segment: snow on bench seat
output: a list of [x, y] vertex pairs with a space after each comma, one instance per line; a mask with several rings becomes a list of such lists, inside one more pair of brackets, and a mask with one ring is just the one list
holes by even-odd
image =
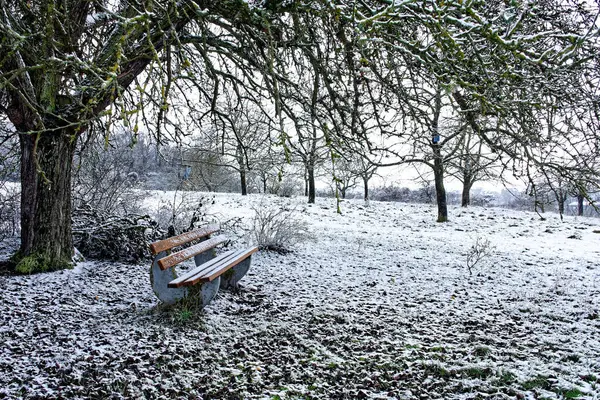
[[201, 265], [178, 278], [172, 281], [168, 285], [169, 288], [177, 288], [183, 286], [191, 286], [201, 282], [210, 282], [223, 274], [231, 268], [237, 265], [257, 251], [258, 251], [258, 247], [252, 247], [247, 249], [227, 252]]

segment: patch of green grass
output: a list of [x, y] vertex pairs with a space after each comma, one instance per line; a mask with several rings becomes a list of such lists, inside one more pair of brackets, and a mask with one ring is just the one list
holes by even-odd
[[184, 308], [183, 307], [176, 315], [176, 320], [181, 323], [184, 323], [188, 321], [193, 317], [194, 313], [190, 309]]
[[165, 322], [175, 325], [183, 325], [194, 328], [200, 331], [206, 331], [206, 328], [201, 305], [197, 298], [189, 296], [180, 300], [174, 304], [160, 304], [157, 310], [162, 320], [164, 317]]
[[335, 362], [329, 362], [331, 363], [327, 364], [327, 369], [335, 369], [339, 367], [339, 365]]
[[562, 361], [579, 362], [580, 360], [580, 356], [576, 354], [570, 354], [562, 358]]
[[470, 367], [463, 370], [462, 371], [465, 375], [471, 378], [485, 379], [492, 375], [492, 371], [490, 368]]
[[579, 389], [575, 388], [570, 388], [572, 389], [563, 389], [559, 391], [559, 395], [560, 393], [566, 399], [576, 399], [582, 396], [583, 394]]
[[449, 371], [440, 365], [438, 364], [426, 364], [425, 367], [425, 371], [433, 375], [440, 377], [448, 377], [451, 375], [450, 371]]
[[599, 379], [597, 376], [590, 374], [582, 376], [581, 375], [581, 379], [586, 382], [591, 383], [595, 383], [600, 381], [600, 377]]
[[506, 386], [516, 382], [516, 376], [512, 373], [509, 371], [502, 371], [495, 383], [496, 383], [496, 386]]
[[483, 346], [479, 346], [475, 348], [474, 353], [475, 355], [480, 357], [484, 357], [488, 356], [491, 352], [491, 350], [487, 347]]
[[406, 344], [405, 347], [407, 349], [419, 349], [420, 347], [419, 345], [415, 344]]
[[547, 390], [551, 390], [552, 385], [547, 376], [541, 375], [539, 375], [531, 379], [521, 383], [521, 386], [526, 390], [531, 390], [537, 388], [539, 388]]

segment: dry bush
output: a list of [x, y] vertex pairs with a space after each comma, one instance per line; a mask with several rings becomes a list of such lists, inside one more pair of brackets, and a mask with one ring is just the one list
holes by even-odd
[[477, 237], [475, 242], [469, 249], [467, 253], [466, 260], [466, 265], [470, 275], [472, 275], [473, 268], [478, 264], [488, 258], [493, 254], [495, 250], [495, 246], [493, 246], [489, 239], [485, 239], [480, 237]]
[[170, 236], [195, 229], [197, 226], [205, 224], [209, 218], [207, 214], [208, 207], [214, 203], [214, 196], [200, 196], [199, 198], [195, 192], [175, 191], [172, 200], [161, 201], [153, 217], [161, 228], [168, 231]]
[[297, 194], [302, 192], [302, 182], [297, 179], [293, 177], [287, 177], [282, 180], [278, 182], [276, 187], [274, 188], [278, 196], [283, 197], [290, 198]]
[[314, 239], [308, 229], [308, 223], [304, 221], [300, 218], [299, 213], [295, 208], [278, 207], [266, 207], [261, 206], [252, 208], [255, 213], [252, 228], [252, 234], [258, 247], [263, 250], [275, 251], [281, 253], [289, 253], [295, 245]]

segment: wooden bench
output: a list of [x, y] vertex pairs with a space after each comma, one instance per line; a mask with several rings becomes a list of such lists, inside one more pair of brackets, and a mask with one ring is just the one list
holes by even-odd
[[[173, 304], [184, 298], [190, 298], [198, 302], [201, 307], [206, 306], [215, 296], [220, 288], [224, 289], [237, 288], [238, 282], [247, 272], [250, 266], [251, 255], [257, 251], [257, 246], [241, 250], [232, 250], [216, 256], [215, 247], [227, 241], [226, 237], [222, 235], [211, 237], [212, 234], [219, 232], [219, 226], [208, 226], [203, 228], [149, 244], [150, 250], [154, 257], [150, 273], [153, 290], [159, 299], [166, 304]], [[196, 267], [178, 277], [175, 267], [182, 262], [193, 257]], [[199, 243], [175, 252], [172, 249], [197, 241]]]

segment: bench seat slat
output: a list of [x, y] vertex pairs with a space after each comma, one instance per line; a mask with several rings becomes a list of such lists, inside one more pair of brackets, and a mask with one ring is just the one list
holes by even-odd
[[222, 263], [215, 264], [209, 269], [186, 280], [182, 284], [182, 286], [190, 286], [194, 285], [199, 282], [209, 282], [215, 279], [231, 268], [238, 264], [257, 251], [258, 251], [258, 247], [253, 247], [245, 250], [241, 250], [238, 254], [228, 259], [227, 259]]
[[215, 225], [210, 225], [205, 227], [188, 232], [166, 239], [155, 242], [150, 245], [150, 250], [154, 256], [162, 251], [169, 250], [173, 248], [181, 245], [207, 236], [220, 230], [219, 226]]
[[226, 260], [236, 255], [240, 251], [236, 250], [231, 250], [216, 257], [210, 260], [209, 260], [193, 269], [180, 276], [168, 283], [168, 287], [173, 288], [177, 288], [182, 286], [184, 281], [212, 268], [215, 264]]
[[160, 270], [165, 270], [182, 262], [196, 255], [211, 249], [222, 243], [227, 242], [227, 237], [220, 235], [215, 237], [196, 244], [190, 247], [177, 252], [163, 258], [158, 261], [158, 266], [162, 269]]

